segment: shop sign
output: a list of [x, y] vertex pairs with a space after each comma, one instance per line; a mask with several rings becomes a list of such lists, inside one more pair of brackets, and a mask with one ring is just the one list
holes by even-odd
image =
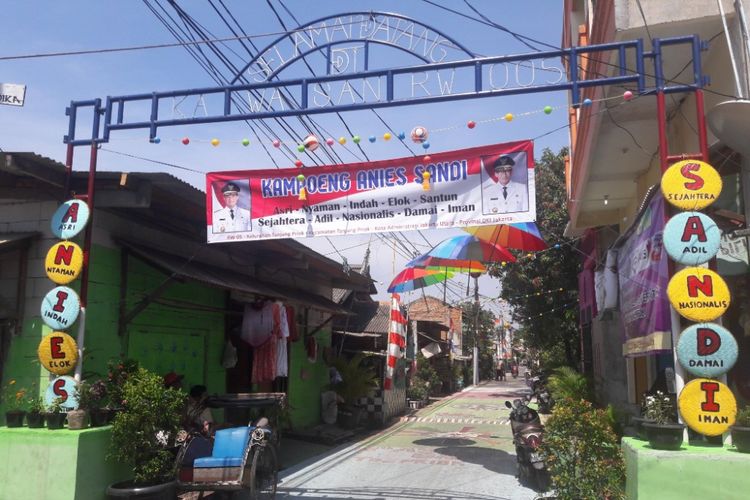
[[715, 380], [704, 378], [697, 378], [685, 385], [678, 398], [678, 406], [683, 419], [690, 428], [699, 433], [709, 436], [718, 436], [725, 432], [734, 424], [737, 410], [736, 400], [730, 389], [724, 384]]
[[80, 299], [74, 290], [65, 286], [59, 286], [48, 292], [43, 299], [41, 305], [41, 315], [45, 324], [54, 330], [64, 330], [70, 327], [77, 319], [80, 309]]
[[0, 83], [0, 105], [23, 106], [25, 101], [26, 85], [9, 83]]
[[732, 334], [726, 328], [714, 323], [699, 323], [686, 328], [681, 335], [677, 347], [678, 360], [685, 369], [692, 374], [699, 377], [717, 377], [730, 370], [737, 360], [738, 354], [738, 345]]
[[669, 167], [664, 173], [661, 180], [661, 189], [666, 200], [672, 205], [682, 210], [700, 210], [712, 204], [718, 197], [722, 188], [722, 178], [715, 169], [707, 163], [695, 160], [685, 160], [676, 163]]
[[77, 385], [75, 379], [69, 376], [62, 376], [54, 379], [49, 385], [45, 394], [45, 403], [47, 406], [51, 406], [56, 398], [60, 398], [62, 401], [62, 407], [67, 410], [75, 410], [78, 406]]
[[721, 232], [716, 223], [708, 216], [699, 212], [684, 212], [671, 217], [664, 229], [664, 247], [671, 258], [681, 264], [693, 266], [707, 262], [718, 254], [721, 238]]
[[74, 237], [84, 229], [89, 219], [90, 212], [87, 203], [76, 199], [67, 201], [58, 207], [51, 219], [51, 229], [53, 234], [58, 238], [67, 240]]
[[83, 252], [77, 244], [68, 241], [64, 241], [56, 244], [51, 247], [46, 256], [45, 263], [45, 268], [48, 278], [57, 284], [63, 285], [71, 282], [77, 278], [81, 271], [83, 263]]
[[38, 346], [38, 358], [43, 367], [49, 371], [57, 375], [62, 375], [68, 373], [74, 369], [78, 359], [78, 348], [74, 339], [69, 335], [63, 332], [53, 332], [42, 339]]
[[699, 267], [689, 267], [678, 272], [670, 279], [667, 289], [667, 294], [670, 302], [677, 312], [689, 320], [699, 322], [715, 320], [726, 311], [730, 303], [730, 296], [727, 284], [717, 273], [708, 269]]

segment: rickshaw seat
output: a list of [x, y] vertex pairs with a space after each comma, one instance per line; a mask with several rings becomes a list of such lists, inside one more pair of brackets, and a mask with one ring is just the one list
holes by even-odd
[[[215, 434], [212, 455], [209, 457], [196, 458], [193, 464], [194, 468], [238, 467], [242, 465], [242, 462], [252, 431], [257, 427], [253, 426], [240, 427], [218, 430]], [[266, 434], [270, 434], [270, 429], [262, 428]]]

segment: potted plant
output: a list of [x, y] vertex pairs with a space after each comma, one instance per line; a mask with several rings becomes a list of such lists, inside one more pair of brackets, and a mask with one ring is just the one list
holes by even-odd
[[351, 358], [339, 357], [333, 359], [331, 363], [336, 369], [342, 380], [333, 385], [333, 389], [344, 403], [339, 409], [339, 417], [343, 426], [347, 428], [354, 428], [358, 426], [361, 420], [362, 410], [359, 400], [367, 395], [378, 386], [377, 376], [373, 367], [361, 365], [365, 358], [364, 354], [358, 353]]
[[29, 428], [43, 428], [45, 425], [45, 408], [44, 399], [38, 395], [33, 395], [29, 400], [29, 409], [26, 415], [27, 424]]
[[653, 395], [646, 396], [644, 405], [646, 418], [652, 420], [652, 422], [644, 422], [643, 426], [645, 430], [650, 444], [652, 448], [664, 450], [679, 450], [683, 441], [684, 425], [676, 422], [676, 411], [673, 399], [668, 394], [658, 391]]
[[731, 428], [731, 435], [733, 443], [739, 452], [746, 453], [750, 453], [750, 406], [745, 408], [737, 413], [735, 423]]
[[108, 458], [133, 465], [133, 479], [108, 486], [107, 492], [108, 498], [126, 498], [173, 499], [175, 495], [174, 468], [175, 456], [174, 451], [175, 441], [187, 395], [181, 390], [164, 387], [162, 377], [143, 368], [139, 368], [136, 372], [129, 375], [122, 388], [122, 410], [116, 414], [112, 424], [112, 435]]
[[415, 409], [421, 408], [428, 396], [428, 387], [426, 382], [420, 378], [414, 377], [410, 382], [409, 386], [407, 389], [407, 398], [409, 401], [410, 408]]
[[108, 389], [105, 380], [98, 380], [88, 386], [89, 406], [89, 411], [90, 423], [92, 427], [99, 427], [109, 424], [114, 413], [108, 406], [109, 404]]
[[47, 412], [44, 414], [47, 422], [47, 428], [53, 430], [63, 428], [67, 415], [62, 405], [63, 399], [58, 397], [53, 400], [51, 404], [47, 408]]
[[123, 407], [122, 403], [124, 386], [127, 380], [138, 371], [139, 366], [137, 360], [127, 359], [116, 361], [110, 361], [108, 364], [108, 370], [107, 379], [105, 383], [107, 399], [107, 407], [115, 413]]
[[631, 423], [635, 429], [635, 433], [637, 438], [641, 440], [648, 440], [645, 427], [642, 425], [647, 422], [653, 422], [652, 420], [646, 417], [646, 404], [647, 398], [650, 394], [643, 394], [640, 415], [642, 416], [637, 416], [631, 417]]
[[24, 417], [26, 413], [23, 408], [25, 403], [26, 390], [18, 385], [15, 379], [11, 379], [3, 388], [3, 401], [6, 406], [5, 418], [7, 427], [19, 427], [23, 426]]
[[86, 428], [88, 425], [88, 412], [90, 407], [91, 399], [89, 394], [90, 384], [84, 381], [80, 381], [77, 385], [76, 391], [78, 404], [77, 408], [73, 410], [69, 410], [67, 415], [68, 423], [68, 428], [71, 430], [80, 430]]

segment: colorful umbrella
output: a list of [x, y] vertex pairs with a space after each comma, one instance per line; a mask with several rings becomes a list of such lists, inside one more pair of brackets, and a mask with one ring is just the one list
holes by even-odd
[[547, 249], [548, 246], [542, 237], [535, 223], [529, 222], [527, 223], [504, 224], [491, 226], [477, 226], [464, 228], [465, 231], [477, 237], [482, 240], [500, 245], [507, 248], [511, 248], [526, 251], [535, 251]]
[[481, 262], [471, 261], [467, 261], [459, 259], [446, 259], [434, 257], [427, 254], [416, 258], [407, 263], [407, 267], [412, 267], [454, 273], [473, 272], [486, 273], [486, 268]]
[[430, 269], [416, 268], [407, 267], [394, 278], [388, 288], [388, 293], [398, 293], [410, 291], [428, 286], [450, 279], [454, 273]]
[[[444, 240], [424, 255], [413, 260], [411, 263], [416, 266], [421, 266], [427, 262], [437, 262], [430, 259], [432, 258], [441, 259], [449, 259], [453, 261], [463, 261], [463, 266], [470, 266], [474, 263], [485, 262], [514, 262], [516, 259], [507, 249], [500, 245], [485, 241], [471, 235], [463, 235], [457, 236]], [[449, 265], [444, 261], [444, 265]]]

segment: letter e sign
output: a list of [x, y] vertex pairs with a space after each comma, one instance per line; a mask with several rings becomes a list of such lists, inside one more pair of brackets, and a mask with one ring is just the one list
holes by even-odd
[[38, 349], [38, 358], [43, 367], [52, 373], [58, 375], [62, 375], [70, 372], [74, 369], [78, 359], [78, 348], [74, 339], [68, 334], [61, 332], [53, 332], [41, 339]]

